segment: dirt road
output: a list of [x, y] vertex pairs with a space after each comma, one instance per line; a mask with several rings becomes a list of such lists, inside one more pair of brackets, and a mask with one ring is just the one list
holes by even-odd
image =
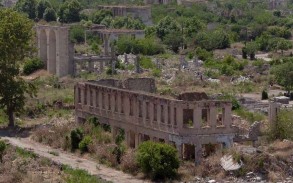
[[[139, 180], [130, 175], [124, 173], [97, 163], [88, 159], [81, 158], [69, 153], [56, 149], [54, 149], [48, 146], [44, 146], [43, 144], [37, 143], [27, 138], [5, 137], [0, 138], [8, 140], [11, 145], [30, 150], [31, 151], [40, 156], [48, 158], [57, 163], [71, 166], [73, 168], [83, 169], [91, 174], [99, 177], [105, 180], [113, 182], [122, 183], [136, 183], [149, 182], [147, 181]], [[51, 154], [49, 152], [57, 152], [58, 156]]]

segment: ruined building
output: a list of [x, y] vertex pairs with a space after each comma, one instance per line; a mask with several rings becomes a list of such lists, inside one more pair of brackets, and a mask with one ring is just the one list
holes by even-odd
[[82, 82], [78, 83], [75, 87], [75, 101], [76, 117], [77, 121], [83, 121], [89, 117], [97, 117], [101, 123], [110, 125], [114, 137], [118, 128], [125, 129], [126, 142], [129, 147], [136, 148], [142, 142], [148, 140], [164, 142], [174, 145], [178, 150], [181, 157], [193, 157], [198, 163], [202, 154], [205, 150], [205, 147], [211, 144], [215, 144], [220, 147], [232, 147], [233, 139], [237, 133], [237, 128], [232, 125], [231, 110], [232, 106], [231, 102], [211, 100], [198, 100], [203, 97], [186, 96], [182, 95], [180, 99], [168, 98], [154, 94], [155, 88], [155, 83], [153, 79], [143, 78], [132, 78], [124, 81], [116, 80], [106, 80]]
[[38, 55], [43, 62], [45, 63], [45, 67], [49, 73], [57, 75], [59, 77], [65, 76], [73, 73], [73, 66], [74, 46], [69, 39], [69, 28], [71, 27], [65, 26], [55, 26], [39, 25], [35, 27], [37, 37], [37, 41]]
[[172, 0], [144, 0], [144, 3], [147, 4], [168, 4], [172, 2]]
[[99, 35], [100, 39], [103, 41], [104, 55], [109, 56], [110, 54], [111, 49], [110, 44], [112, 41], [117, 40], [121, 37], [124, 36], [130, 36], [137, 39], [140, 39], [145, 37], [145, 33], [144, 30], [140, 30], [122, 29], [98, 29], [100, 30], [95, 30], [95, 33]]
[[149, 6], [117, 6], [107, 6], [103, 5], [105, 6], [98, 6], [98, 9], [104, 9], [112, 11], [112, 14], [114, 17], [119, 16], [131, 16], [132, 18], [139, 19], [145, 24], [148, 25], [152, 25], [151, 12], [151, 7]]

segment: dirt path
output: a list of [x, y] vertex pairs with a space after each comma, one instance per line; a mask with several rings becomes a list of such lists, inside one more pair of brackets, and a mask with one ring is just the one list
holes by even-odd
[[[43, 144], [37, 143], [27, 138], [4, 137], [0, 138], [8, 140], [10, 144], [21, 148], [28, 149], [32, 151], [36, 154], [40, 156], [48, 158], [57, 163], [71, 166], [73, 168], [83, 169], [91, 174], [99, 177], [105, 180], [113, 182], [122, 183], [136, 183], [149, 182], [147, 181], [139, 180], [130, 175], [124, 173], [97, 163], [93, 161], [75, 156], [72, 154], [56, 149], [54, 149], [48, 146], [44, 146]], [[48, 152], [57, 152], [58, 156], [53, 155]]]

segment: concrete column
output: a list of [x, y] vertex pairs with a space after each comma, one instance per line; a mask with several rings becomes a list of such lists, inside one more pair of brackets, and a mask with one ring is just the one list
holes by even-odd
[[108, 56], [109, 54], [109, 39], [108, 41], [109, 37], [107, 34], [104, 34], [104, 47], [105, 55]]
[[94, 72], [94, 62], [92, 61], [88, 61], [88, 68], [89, 66], [88, 70], [91, 72]]
[[101, 89], [99, 89], [98, 96], [98, 101], [99, 105], [98, 103], [100, 109], [104, 108], [103, 107], [102, 105], [103, 103], [102, 99], [103, 100], [104, 100], [102, 94], [103, 93]]
[[165, 104], [164, 107], [164, 115], [163, 113], [164, 117], [164, 123], [167, 124], [168, 124], [168, 104]]
[[125, 134], [126, 140], [125, 138], [127, 146], [130, 147], [130, 137], [131, 139], [130, 134], [130, 130], [125, 130]]
[[110, 100], [108, 96], [108, 92], [104, 92], [104, 99], [105, 103], [104, 101], [105, 107], [105, 109], [107, 110], [110, 108], [108, 107], [110, 104], [109, 100], [110, 102]]
[[111, 104], [110, 102], [111, 107], [111, 111], [114, 112], [115, 110], [115, 93], [111, 92], [110, 97], [111, 95], [110, 99], [111, 97]]
[[124, 105], [123, 105], [125, 114], [128, 118], [130, 111], [130, 105], [129, 96], [128, 95], [124, 95]]
[[210, 122], [210, 125], [212, 129], [215, 129], [217, 125], [217, 110], [215, 106], [210, 106], [210, 109], [208, 110], [208, 114]]
[[177, 148], [179, 158], [182, 159], [183, 158], [182, 147], [182, 143], [176, 143], [176, 150]]
[[96, 88], [92, 88], [92, 92], [93, 96], [92, 101], [93, 99], [93, 107], [96, 108], [97, 106], [96, 102], [97, 100], [96, 92]]
[[143, 123], [146, 123], [146, 104], [145, 100], [140, 101], [142, 102], [142, 119]]
[[87, 105], [90, 106], [92, 105], [90, 105], [91, 103], [91, 99], [92, 101], [91, 94], [91, 88], [88, 84], [87, 89]]
[[199, 142], [199, 144], [196, 144], [195, 149], [195, 165], [199, 165], [201, 161], [202, 157], [202, 146]]
[[230, 128], [232, 124], [232, 107], [230, 104], [229, 106], [225, 106], [225, 114], [223, 114], [223, 124], [225, 127], [226, 128]]
[[154, 105], [152, 101], [150, 101], [149, 104], [149, 111], [148, 109], [149, 113], [149, 120], [151, 124], [153, 123], [154, 119], [154, 112], [153, 107], [154, 109]]
[[118, 107], [117, 105], [118, 113], [121, 113], [121, 94], [119, 91], [117, 94], [117, 103]]
[[140, 143], [140, 134], [139, 133], [135, 133], [135, 148], [139, 148], [138, 147]]
[[201, 115], [202, 111], [200, 107], [199, 106], [195, 106], [197, 107], [193, 110], [193, 117], [194, 129], [200, 129], [201, 127]]
[[177, 114], [176, 115], [177, 119], [176, 120], [178, 129], [179, 128], [183, 128], [183, 110], [181, 105], [177, 105], [176, 110]]
[[85, 105], [85, 90], [84, 86], [80, 88], [81, 94], [81, 104], [84, 105]]
[[157, 124], [159, 125], [161, 122], [161, 105], [159, 102], [157, 105]]
[[172, 101], [170, 104], [170, 117], [169, 115], [170, 121], [170, 125], [173, 126], [174, 126], [174, 120], [175, 122], [174, 115], [174, 104]]

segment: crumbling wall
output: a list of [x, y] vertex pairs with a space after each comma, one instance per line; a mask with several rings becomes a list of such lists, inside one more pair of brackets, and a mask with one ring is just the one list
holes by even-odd
[[206, 93], [202, 92], [184, 92], [186, 93], [182, 93], [179, 95], [177, 97], [178, 100], [189, 101], [193, 101], [208, 100], [209, 98]]
[[142, 91], [146, 92], [153, 93], [156, 91], [155, 80], [152, 78], [130, 78], [125, 80], [109, 79], [103, 79], [95, 81], [96, 80], [93, 80], [89, 81], [100, 85], [101, 85], [113, 87], [130, 90], [138, 91]]
[[152, 78], [130, 78], [124, 81], [124, 86], [126, 89], [139, 91], [143, 91], [151, 93], [154, 93], [156, 91], [155, 80]]

